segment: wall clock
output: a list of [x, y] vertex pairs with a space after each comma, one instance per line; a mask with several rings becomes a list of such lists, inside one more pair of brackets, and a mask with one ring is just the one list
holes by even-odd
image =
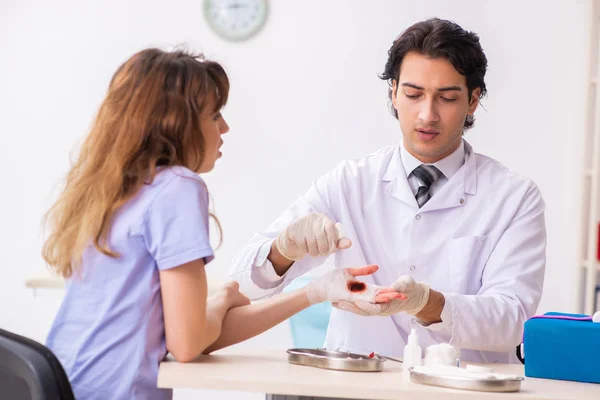
[[268, 11], [268, 4], [267, 0], [204, 0], [204, 15], [210, 27], [220, 36], [228, 40], [235, 41], [243, 41], [255, 35], [264, 25], [267, 19]]

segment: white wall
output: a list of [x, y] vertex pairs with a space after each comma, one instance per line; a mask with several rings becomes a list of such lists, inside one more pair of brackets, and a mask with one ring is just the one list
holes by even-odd
[[[271, 1], [270, 18], [263, 32], [248, 42], [232, 44], [215, 37], [203, 20], [203, 1], [175, 0], [169, 2], [141, 0], [0, 2], [0, 114], [2, 197], [0, 211], [0, 325], [42, 341], [60, 301], [60, 292], [44, 291], [36, 298], [22, 286], [25, 277], [44, 268], [40, 255], [39, 222], [52, 197], [53, 189], [68, 167], [68, 153], [86, 132], [116, 67], [135, 51], [148, 46], [168, 46], [186, 43], [225, 64], [233, 84], [225, 115], [232, 129], [225, 138], [224, 155], [216, 170], [206, 177], [225, 231], [225, 243], [209, 273], [224, 279], [229, 260], [256, 230], [262, 229], [319, 176], [344, 158], [358, 157], [400, 139], [397, 123], [387, 112], [386, 84], [377, 78], [385, 63], [388, 48], [399, 33], [415, 21], [433, 16], [453, 19], [467, 29], [478, 32], [489, 61], [488, 85], [489, 95], [477, 113], [476, 127], [466, 135], [477, 151], [493, 156], [538, 183], [547, 202], [548, 258], [545, 292], [540, 310], [575, 311], [578, 270], [582, 162], [587, 38], [587, 0], [548, 1], [514, 0], [498, 2], [471, 0], [454, 1], [338, 0]], [[286, 340], [274, 345], [286, 347]]]

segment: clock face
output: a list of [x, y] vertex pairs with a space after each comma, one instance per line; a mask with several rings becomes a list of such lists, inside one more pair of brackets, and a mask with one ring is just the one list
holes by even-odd
[[246, 39], [252, 36], [260, 30], [266, 21], [268, 9], [267, 0], [205, 0], [205, 5], [204, 9], [205, 17], [212, 29], [221, 36], [229, 40], [233, 40], [237, 41]]

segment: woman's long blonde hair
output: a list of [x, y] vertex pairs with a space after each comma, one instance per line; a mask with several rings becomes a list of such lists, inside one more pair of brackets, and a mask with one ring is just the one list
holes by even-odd
[[44, 260], [62, 277], [70, 277], [80, 263], [84, 249], [92, 243], [101, 252], [112, 257], [118, 256], [105, 244], [112, 218], [117, 210], [137, 193], [144, 184], [152, 181], [159, 166], [181, 165], [198, 173], [204, 157], [204, 142], [200, 127], [201, 116], [206, 112], [218, 112], [227, 102], [229, 82], [226, 72], [218, 63], [206, 60], [202, 55], [193, 55], [181, 50], [168, 52], [157, 49], [147, 49], [137, 53], [120, 66], [111, 80], [108, 91], [90, 131], [82, 146], [79, 156], [67, 176], [64, 189], [56, 202], [45, 215], [44, 225], [50, 233], [42, 250]]

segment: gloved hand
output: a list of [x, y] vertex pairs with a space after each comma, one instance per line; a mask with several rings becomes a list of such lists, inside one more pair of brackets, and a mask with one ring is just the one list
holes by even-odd
[[391, 288], [397, 292], [405, 295], [405, 299], [396, 299], [384, 304], [373, 304], [370, 302], [359, 299], [353, 302], [344, 300], [332, 305], [336, 308], [364, 316], [389, 316], [400, 312], [404, 312], [411, 315], [416, 315], [424, 308], [429, 299], [429, 286], [423, 283], [416, 282], [412, 276], [405, 275], [400, 277], [392, 284]]
[[377, 271], [378, 266], [374, 265], [370, 265], [357, 268], [335, 269], [331, 271], [307, 285], [306, 290], [308, 299], [311, 304], [327, 301], [331, 302], [348, 301], [361, 301], [367, 304], [388, 302], [393, 299], [406, 297], [402, 294], [395, 292], [393, 288], [387, 288], [374, 285], [368, 285], [355, 279], [356, 276], [360, 276], [369, 275]]
[[275, 241], [275, 245], [280, 254], [289, 260], [298, 261], [308, 254], [314, 257], [319, 256], [326, 256], [334, 252], [338, 249], [345, 249], [350, 247], [352, 243], [344, 234], [342, 230], [341, 224], [334, 222], [324, 215], [319, 213], [310, 213], [291, 224], [282, 232], [278, 236]]

